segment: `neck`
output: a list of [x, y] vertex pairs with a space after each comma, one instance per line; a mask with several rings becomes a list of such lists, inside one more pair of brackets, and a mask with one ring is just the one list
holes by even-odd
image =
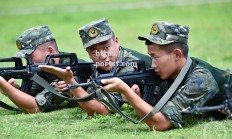
[[176, 79], [178, 75], [181, 71], [185, 64], [187, 60], [187, 58], [183, 58], [179, 60], [177, 64], [177, 67], [176, 72], [175, 72], [173, 77], [172, 78], [174, 81]]

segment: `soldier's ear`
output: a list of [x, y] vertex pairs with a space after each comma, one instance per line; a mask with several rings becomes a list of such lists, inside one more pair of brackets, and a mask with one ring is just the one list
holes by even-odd
[[118, 37], [115, 36], [114, 41], [118, 43]]
[[173, 54], [175, 55], [176, 60], [177, 60], [183, 57], [183, 55], [182, 51], [178, 48], [177, 48], [173, 50]]
[[55, 53], [55, 49], [53, 47], [49, 46], [48, 48], [48, 52], [51, 54]]

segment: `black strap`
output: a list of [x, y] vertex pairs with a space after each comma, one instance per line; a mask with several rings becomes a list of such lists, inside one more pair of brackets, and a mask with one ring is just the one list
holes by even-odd
[[[118, 113], [126, 119], [134, 123], [138, 123], [137, 121], [125, 115], [115, 103], [112, 99], [108, 92], [107, 92], [103, 89], [102, 88], [98, 89], [92, 93], [85, 97], [77, 99], [78, 98], [69, 98], [65, 96], [64, 96], [56, 91], [48, 82], [36, 74], [32, 77], [33, 82], [34, 81], [49, 91], [56, 95], [65, 99], [69, 101], [84, 102], [88, 101], [94, 98], [97, 98], [108, 106], [113, 112]], [[71, 86], [70, 88], [72, 88]]]
[[94, 98], [94, 97], [97, 98], [104, 103], [114, 112], [119, 114], [126, 119], [136, 124], [140, 123], [146, 119], [152, 116], [160, 110], [166, 103], [175, 91], [185, 76], [191, 65], [192, 61], [189, 57], [188, 58], [184, 66], [174, 82], [166, 93], [155, 106], [151, 112], [150, 112], [142, 118], [139, 121], [125, 115], [115, 103], [110, 96], [108, 92], [101, 88], [95, 91], [95, 93], [93, 93], [83, 98], [78, 98], [80, 99], [74, 98], [68, 98], [64, 96], [59, 93], [49, 84], [43, 79], [37, 75], [35, 74], [32, 78], [34, 81], [56, 95], [66, 99], [66, 100], [73, 101], [82, 102], [90, 100]]
[[96, 98], [96, 94], [94, 93], [92, 93], [82, 98], [73, 98], [67, 97], [63, 95], [62, 94], [57, 92], [48, 82], [36, 74], [34, 74], [34, 76], [32, 78], [33, 82], [34, 80], [35, 82], [43, 87], [54, 94], [62, 98], [63, 98], [68, 101], [83, 102], [84, 102], [94, 99], [92, 98]]
[[4, 108], [5, 109], [17, 112], [22, 112], [20, 109], [13, 107], [1, 101], [0, 102], [0, 107]]
[[109, 94], [109, 93], [104, 90], [105, 89], [99, 88], [101, 89], [96, 90], [96, 93], [97, 97], [99, 100], [100, 101], [107, 105], [114, 113], [118, 113], [119, 114], [126, 119], [136, 124], [140, 123], [136, 120], [124, 114], [121, 110], [115, 103], [114, 101]]

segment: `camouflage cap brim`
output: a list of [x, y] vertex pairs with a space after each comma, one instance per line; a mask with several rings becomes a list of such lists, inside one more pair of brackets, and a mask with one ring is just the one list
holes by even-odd
[[25, 58], [27, 54], [28, 55], [30, 55], [35, 51], [32, 49], [24, 49], [19, 51], [12, 57], [21, 58]]
[[111, 33], [105, 36], [96, 37], [96, 38], [86, 43], [84, 43], [83, 48], [86, 49], [86, 48], [99, 43], [106, 41], [113, 37], [113, 33], [111, 31]]
[[155, 35], [150, 35], [148, 36], [139, 36], [138, 38], [139, 40], [146, 41], [147, 40], [159, 45], [164, 45], [169, 44], [175, 42], [173, 41], [164, 40]]

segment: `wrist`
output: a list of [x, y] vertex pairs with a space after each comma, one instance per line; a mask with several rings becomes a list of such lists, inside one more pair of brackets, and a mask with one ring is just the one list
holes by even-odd
[[121, 93], [125, 95], [126, 95], [130, 92], [131, 88], [126, 84], [122, 85]]
[[73, 78], [69, 78], [71, 79], [66, 79], [65, 82], [67, 84], [76, 84], [78, 82]]

